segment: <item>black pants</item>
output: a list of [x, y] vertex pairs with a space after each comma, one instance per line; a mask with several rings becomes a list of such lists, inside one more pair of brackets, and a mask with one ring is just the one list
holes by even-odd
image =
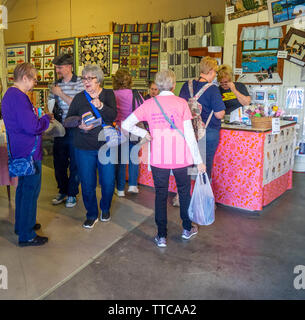
[[[170, 169], [164, 169], [151, 166], [155, 189], [155, 221], [157, 225], [158, 229], [158, 237], [167, 237], [167, 204], [169, 181]], [[175, 169], [172, 170], [175, 178], [179, 196], [180, 204], [180, 216], [182, 221], [182, 225], [184, 229], [190, 231], [192, 226], [191, 221], [188, 216], [188, 210], [191, 198], [190, 193], [190, 177], [187, 173], [188, 166], [183, 168]]]
[[72, 130], [66, 129], [66, 134], [64, 137], [60, 137], [54, 138], [54, 142], [53, 151], [54, 161], [55, 177], [58, 185], [59, 193], [75, 197], [79, 192], [79, 178], [77, 170], [77, 166], [75, 158], [75, 149], [73, 145], [72, 136]]

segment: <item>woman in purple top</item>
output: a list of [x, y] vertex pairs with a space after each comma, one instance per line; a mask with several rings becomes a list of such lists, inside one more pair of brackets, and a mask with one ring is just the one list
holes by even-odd
[[[126, 165], [128, 162], [128, 179], [129, 185], [128, 192], [133, 193], [138, 193], [139, 191], [137, 186], [138, 174], [139, 170], [138, 159], [139, 146], [137, 145], [138, 139], [136, 136], [134, 140], [132, 136], [130, 140], [118, 147], [119, 156], [116, 174], [116, 180], [117, 188], [116, 192], [118, 196], [123, 197], [125, 196], [124, 187], [125, 189], [126, 175]], [[117, 116], [116, 121], [117, 125], [121, 126], [121, 122], [123, 121], [144, 101], [141, 95], [136, 90], [132, 90], [132, 78], [128, 71], [124, 69], [119, 69], [116, 73], [113, 79], [113, 87], [117, 105]]]
[[36, 169], [36, 173], [33, 175], [19, 177], [15, 198], [15, 232], [19, 237], [19, 246], [36, 246], [45, 244], [49, 238], [39, 236], [34, 232], [41, 226], [36, 224], [37, 202], [39, 196], [41, 185], [42, 136], [42, 134], [48, 127], [51, 119], [51, 115], [46, 114], [39, 119], [34, 112], [34, 108], [27, 94], [35, 85], [37, 81], [37, 72], [33, 65], [29, 63], [24, 63], [17, 66], [14, 71], [14, 85], [7, 90], [2, 101], [2, 114], [8, 137], [8, 141], [12, 158], [21, 158], [29, 156], [33, 149], [37, 136], [37, 147], [33, 157]]

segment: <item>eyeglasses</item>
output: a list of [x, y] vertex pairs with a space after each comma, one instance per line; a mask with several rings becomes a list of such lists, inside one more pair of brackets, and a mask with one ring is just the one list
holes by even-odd
[[81, 80], [84, 81], [93, 81], [91, 80], [98, 78], [96, 77], [81, 77]]

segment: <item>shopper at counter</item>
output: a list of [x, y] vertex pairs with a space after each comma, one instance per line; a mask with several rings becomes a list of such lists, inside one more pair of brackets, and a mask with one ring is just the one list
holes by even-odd
[[[190, 175], [188, 175], [188, 168], [195, 163], [200, 172], [204, 172], [206, 168], [202, 161], [191, 122], [192, 116], [189, 107], [185, 100], [175, 96], [173, 93], [176, 83], [175, 73], [171, 70], [168, 70], [157, 73], [155, 81], [160, 91], [158, 96], [146, 101], [127, 118], [122, 124], [122, 128], [138, 136], [144, 137], [152, 141], [151, 146], [151, 157], [150, 161], [155, 188], [155, 219], [158, 229], [158, 233], [155, 240], [158, 247], [167, 247], [167, 203], [170, 172], [172, 170], [175, 177], [181, 204], [180, 209], [180, 214], [182, 221], [183, 231], [181, 235], [183, 239], [189, 239], [193, 236], [198, 233], [197, 227], [192, 225], [187, 213], [190, 201]], [[139, 121], [147, 121], [150, 129], [150, 134], [145, 130], [136, 126]]]
[[[198, 101], [202, 106], [202, 111], [201, 116], [204, 123], [206, 123], [211, 111], [214, 111], [206, 131], [206, 161], [207, 173], [210, 179], [212, 170], [214, 156], [219, 142], [219, 134], [221, 126], [221, 120], [225, 114], [225, 106], [222, 100], [219, 90], [216, 85], [211, 85], [200, 97]], [[212, 83], [216, 76], [216, 73], [218, 68], [216, 59], [207, 56], [202, 59], [200, 63], [200, 76], [199, 80], [193, 80], [193, 87], [194, 95], [204, 86], [208, 83]], [[190, 97], [189, 85], [187, 81], [181, 89], [179, 96], [188, 101]], [[202, 158], [205, 154], [201, 154]]]
[[221, 65], [218, 70], [217, 79], [219, 83], [219, 89], [226, 107], [226, 114], [229, 114], [236, 109], [243, 106], [249, 105], [251, 102], [251, 98], [248, 91], [246, 87], [243, 83], [235, 82], [232, 81], [233, 77], [232, 68], [227, 65]]

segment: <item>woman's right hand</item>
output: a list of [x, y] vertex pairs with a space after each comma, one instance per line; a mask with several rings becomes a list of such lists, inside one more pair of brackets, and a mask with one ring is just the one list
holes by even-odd
[[198, 173], [202, 173], [206, 172], [206, 165], [202, 163], [198, 164], [197, 167]]

